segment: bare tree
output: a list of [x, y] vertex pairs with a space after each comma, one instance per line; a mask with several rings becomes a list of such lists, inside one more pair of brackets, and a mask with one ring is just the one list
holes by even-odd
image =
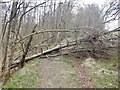
[[[73, 13], [74, 7], [76, 8], [73, 0], [65, 0], [64, 2], [58, 1], [60, 2], [50, 0], [46, 0], [42, 3], [38, 3], [30, 2], [19, 1], [15, 2], [9, 2], [13, 5], [9, 9], [9, 10], [5, 12], [5, 16], [3, 20], [1, 40], [2, 46], [2, 54], [3, 52], [2, 61], [2, 77], [4, 84], [10, 77], [11, 73], [16, 66], [19, 70], [19, 68], [23, 68], [26, 62], [35, 58], [41, 56], [52, 53], [55, 51], [60, 55], [63, 55], [58, 53], [60, 53], [60, 52], [63, 48], [68, 49], [68, 47], [72, 48], [69, 53], [75, 53], [77, 52], [82, 53], [86, 52], [91, 56], [95, 58], [100, 58], [104, 57], [105, 53], [108, 57], [110, 55], [109, 54], [107, 50], [110, 48], [115, 48], [111, 45], [110, 40], [114, 38], [116, 41], [118, 36], [119, 35], [113, 35], [113, 38], [111, 33], [120, 31], [119, 27], [112, 31], [109, 31], [105, 30], [105, 26], [106, 25], [104, 24], [114, 19], [109, 19], [109, 17], [116, 18], [119, 13], [119, 7], [115, 7], [120, 4], [116, 3], [118, 1], [112, 2], [108, 6], [106, 10], [100, 11], [100, 8], [96, 5], [94, 4], [90, 5], [86, 5], [83, 7], [79, 6], [77, 12], [78, 13]], [[87, 54], [86, 57], [88, 56]]]

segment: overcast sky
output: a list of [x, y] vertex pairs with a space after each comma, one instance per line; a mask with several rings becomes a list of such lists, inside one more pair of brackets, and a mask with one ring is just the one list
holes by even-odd
[[[103, 5], [106, 2], [106, 0], [81, 0], [84, 4], [92, 4], [92, 3], [98, 4], [100, 6]], [[109, 1], [107, 0], [107, 1]]]
[[[102, 4], [106, 1], [110, 1], [108, 0], [73, 0], [76, 1], [81, 1], [87, 4], [87, 3], [92, 4], [90, 3]], [[1, 1], [12, 1], [10, 0], [0, 0]], [[55, 1], [65, 1], [63, 0], [52, 0]], [[37, 1], [35, 0], [25, 0], [28, 1]], [[37, 0], [40, 1], [44, 1], [42, 0]]]
[[[81, 3], [88, 4], [92, 4], [93, 3], [98, 4], [98, 5], [101, 9], [101, 6], [105, 5], [103, 4], [107, 5], [110, 0], [80, 0], [83, 2]], [[107, 25], [106, 26], [107, 29], [112, 30], [117, 27], [118, 27], [118, 21], [113, 21], [115, 22], [112, 22]]]
[[[90, 4], [94, 3], [99, 5], [101, 8], [101, 4], [102, 5], [107, 2], [111, 0], [72, 0], [79, 3], [80, 5], [81, 2], [85, 4]], [[24, 1], [29, 1], [33, 2], [37, 0], [26, 0]], [[64, 0], [52, 0], [55, 1], [66, 1]], [[0, 0], [1, 1], [12, 1], [10, 0]], [[36, 1], [41, 1], [41, 2], [45, 0], [38, 0]], [[13, 0], [15, 1], [17, 0]]]
[[[109, 4], [107, 3], [111, 0], [73, 0], [78, 4], [90, 4], [95, 3], [93, 4], [98, 4], [98, 5], [101, 9], [104, 4], [106, 4], [104, 5]], [[111, 30], [117, 27], [118, 27], [118, 21], [114, 21], [116, 22], [113, 22], [107, 25], [107, 28]], [[37, 1], [35, 0], [26, 0], [24, 1], [30, 1], [32, 2]], [[55, 1], [66, 1], [64, 0], [52, 0]], [[12, 1], [10, 0], [0, 0], [1, 1]], [[43, 1], [45, 0], [37, 0], [38, 1], [42, 2]]]

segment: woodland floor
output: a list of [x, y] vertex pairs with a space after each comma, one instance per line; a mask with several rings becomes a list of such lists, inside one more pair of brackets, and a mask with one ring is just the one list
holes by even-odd
[[117, 61], [115, 60], [111, 62], [112, 61], [101, 61], [99, 60], [97, 61], [91, 58], [86, 58], [88, 59], [82, 60], [76, 59], [72, 57], [66, 57], [60, 56], [56, 58], [52, 58], [42, 59], [38, 58], [28, 63], [24, 68], [20, 70], [15, 73], [7, 84], [2, 87], [7, 88], [46, 88], [89, 88], [105, 88], [103, 87], [110, 88], [117, 88], [118, 86], [117, 79], [118, 81], [117, 65]]

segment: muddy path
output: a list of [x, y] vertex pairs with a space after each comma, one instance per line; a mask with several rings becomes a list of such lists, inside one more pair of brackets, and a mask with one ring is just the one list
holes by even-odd
[[72, 60], [71, 64], [66, 64], [66, 63], [54, 60], [46, 60], [42, 61], [41, 65], [42, 71], [42, 83], [41, 87], [50, 88], [92, 88], [92, 84], [91, 81], [83, 67], [81, 65], [81, 61], [78, 59], [74, 60]]
[[76, 58], [75, 61], [74, 61], [78, 72], [79, 72], [81, 80], [80, 78], [80, 81], [83, 89], [84, 88], [93, 88], [92, 81], [91, 83], [91, 79], [87, 74], [87, 73], [82, 65], [82, 61], [78, 58]]
[[41, 82], [41, 87], [46, 88], [81, 88], [81, 86], [79, 80], [80, 82], [79, 74], [80, 73], [76, 72], [76, 69], [72, 67], [73, 66], [67, 64], [63, 62], [55, 61], [48, 60], [44, 60], [43, 62], [42, 60], [41, 66], [42, 70], [41, 74], [42, 72], [42, 79], [41, 77], [42, 84]]
[[29, 88], [36, 88], [34, 87], [41, 88], [87, 88], [112, 87], [117, 87], [117, 79], [118, 81], [117, 74], [118, 76], [117, 71], [106, 69], [104, 65], [106, 65], [109, 63], [98, 62], [91, 58], [87, 58], [86, 60], [83, 60], [79, 58], [63, 57], [50, 58], [42, 59], [39, 58], [33, 61], [28, 63], [24, 68], [17, 72], [16, 73], [11, 80], [11, 81], [6, 84], [5, 87], [9, 87], [9, 88], [13, 87], [16, 88], [20, 87]]

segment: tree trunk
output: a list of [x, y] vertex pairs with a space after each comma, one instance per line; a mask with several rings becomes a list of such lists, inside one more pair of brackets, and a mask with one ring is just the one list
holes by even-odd
[[[12, 7], [10, 18], [10, 20], [7, 33], [6, 36], [7, 37], [3, 39], [5, 39], [5, 42], [3, 42], [4, 44], [4, 48], [5, 46], [4, 50], [4, 54], [2, 64], [2, 76], [4, 80], [3, 79], [3, 84], [6, 83], [6, 82], [10, 76], [10, 72], [9, 69], [10, 63], [9, 65], [6, 61], [10, 62], [10, 60], [8, 60], [8, 52], [10, 37], [10, 33], [11, 31], [15, 32], [16, 19], [17, 9], [18, 2], [13, 2]], [[7, 69], [7, 74], [6, 72]], [[11, 51], [11, 53], [12, 53], [12, 52]], [[11, 58], [12, 58], [12, 57], [11, 56]], [[6, 67], [7, 67], [7, 68], [6, 69]]]

